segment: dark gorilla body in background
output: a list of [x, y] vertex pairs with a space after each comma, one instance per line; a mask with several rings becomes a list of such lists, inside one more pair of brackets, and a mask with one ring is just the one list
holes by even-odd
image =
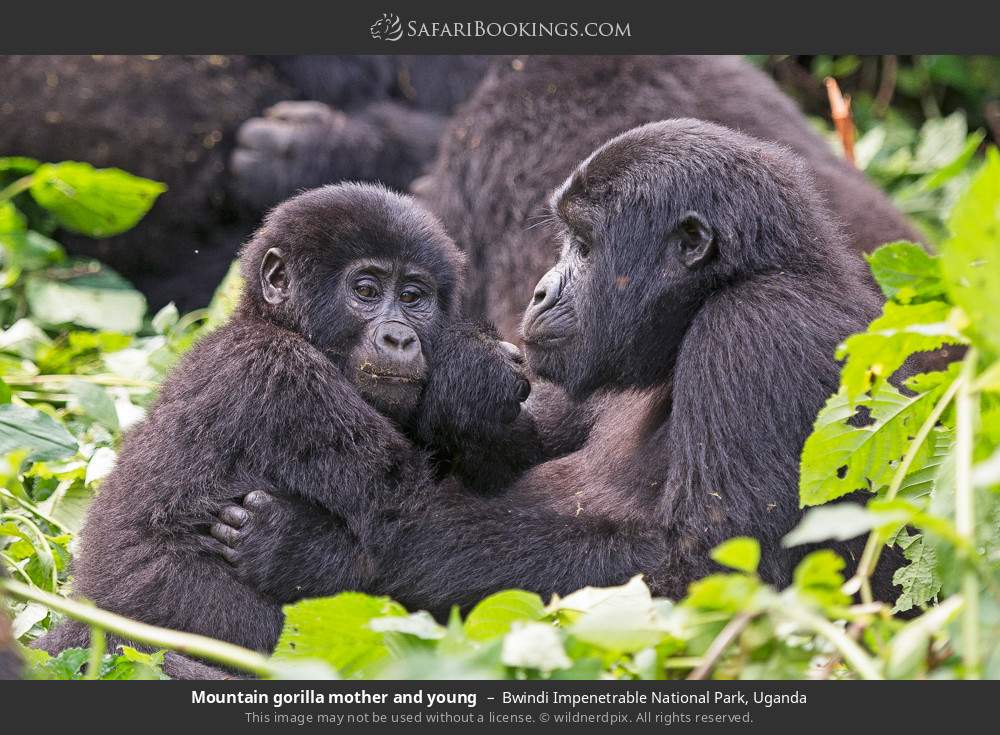
[[470, 259], [469, 314], [494, 321], [508, 340], [516, 336], [521, 314], [535, 283], [548, 266], [555, 247], [551, 230], [544, 225], [545, 199], [585, 156], [606, 140], [633, 127], [658, 120], [686, 117], [714, 122], [755, 137], [784, 144], [804, 159], [834, 216], [844, 224], [850, 245], [866, 252], [888, 241], [920, 238], [890, 201], [858, 171], [841, 159], [813, 129], [791, 99], [782, 93], [768, 76], [740, 58], [716, 56], [627, 56], [524, 57], [497, 60], [473, 96], [453, 115], [427, 185], [419, 191]]
[[[26, 155], [45, 161], [82, 160], [99, 167], [112, 166], [164, 182], [170, 187], [136, 229], [99, 241], [63, 233], [58, 236], [71, 252], [100, 259], [137, 284], [155, 309], [172, 300], [183, 310], [205, 304], [264, 208], [304, 187], [342, 180], [375, 180], [403, 190], [436, 153], [437, 142], [451, 108], [472, 91], [486, 64], [480, 57], [354, 56], [247, 57], [243, 56], [0, 56], [0, 156]], [[236, 177], [229, 163], [240, 126], [276, 102], [306, 98], [336, 107], [336, 125], [319, 136], [312, 125], [281, 127], [280, 146], [263, 166], [244, 166]], [[254, 120], [249, 132], [252, 142], [274, 141], [274, 121]], [[319, 160], [324, 164], [318, 171], [307, 166]]]
[[[726, 539], [744, 534], [761, 540], [761, 578], [785, 586], [805, 548], [783, 549], [779, 541], [801, 517], [798, 501], [799, 452], [820, 407], [838, 384], [839, 369], [833, 358], [836, 345], [879, 313], [880, 300], [810, 181], [806, 165], [783, 149], [698, 120], [674, 120], [638, 128], [608, 143], [582, 164], [559, 191], [554, 209], [565, 232], [561, 259], [542, 283], [524, 318], [529, 367], [590, 407], [593, 426], [581, 447], [529, 469], [503, 493], [487, 497], [463, 492], [451, 483], [400, 489], [403, 510], [388, 524], [380, 513], [369, 518], [382, 542], [373, 561], [376, 574], [364, 591], [390, 595], [412, 609], [426, 609], [443, 618], [452, 605], [470, 606], [490, 593], [513, 586], [546, 595], [620, 583], [643, 572], [655, 594], [681, 598], [690, 582], [716, 569], [709, 550]], [[342, 539], [326, 530], [327, 519], [313, 507], [277, 498], [233, 528], [233, 561], [242, 578], [281, 602], [347, 590], [356, 582], [341, 572]], [[879, 599], [891, 599], [891, 573], [899, 555], [885, 554], [873, 584]], [[852, 564], [863, 539], [834, 546]]]

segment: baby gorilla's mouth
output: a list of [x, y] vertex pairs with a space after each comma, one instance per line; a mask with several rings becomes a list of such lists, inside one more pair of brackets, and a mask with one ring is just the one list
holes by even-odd
[[364, 376], [382, 384], [417, 384], [421, 382], [420, 376], [385, 369], [381, 368], [377, 369], [372, 364], [364, 364], [358, 369]]

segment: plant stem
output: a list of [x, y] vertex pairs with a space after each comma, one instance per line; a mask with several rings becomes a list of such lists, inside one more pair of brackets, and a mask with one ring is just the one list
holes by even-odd
[[6, 201], [12, 199], [19, 194], [29, 189], [34, 181], [34, 174], [30, 174], [16, 180], [0, 191], [0, 202]]
[[751, 621], [759, 613], [742, 612], [731, 619], [714, 640], [706, 652], [701, 662], [690, 674], [687, 678], [691, 680], [703, 680], [710, 672], [724, 652], [743, 631]]
[[259, 653], [239, 646], [200, 635], [162, 628], [135, 621], [81, 602], [61, 597], [10, 579], [0, 579], [0, 591], [19, 599], [36, 602], [74, 619], [102, 629], [113, 634], [159, 648], [165, 648], [207, 659], [216, 663], [246, 671], [261, 677], [275, 676], [277, 670], [266, 657]]
[[883, 677], [875, 661], [843, 630], [821, 616], [813, 612], [796, 601], [787, 605], [784, 601], [774, 607], [774, 613], [784, 616], [803, 626], [812, 630], [832, 643], [846, 663], [852, 667], [864, 680], [881, 680]]
[[[896, 470], [883, 499], [890, 501], [894, 499], [902, 485], [923, 444], [947, 407], [956, 396], [963, 382], [968, 382], [963, 374], [954, 381], [943, 394], [919, 429]], [[873, 603], [870, 581], [871, 576], [874, 572], [884, 545], [876, 528], [869, 535], [853, 581], [860, 584], [862, 600], [865, 604]]]
[[90, 656], [86, 671], [85, 678], [89, 680], [97, 680], [100, 676], [100, 670], [104, 654], [106, 650], [106, 637], [104, 631], [100, 628], [95, 626], [91, 626], [91, 641]]
[[157, 383], [151, 381], [121, 377], [112, 375], [96, 375], [44, 374], [46, 375], [22, 376], [5, 376], [4, 380], [10, 385], [43, 385], [53, 383], [82, 382], [114, 387], [127, 387], [149, 389], [157, 388]]
[[[970, 554], [974, 554], [976, 549], [974, 488], [972, 480], [973, 445], [978, 409], [978, 401], [971, 389], [978, 358], [977, 351], [972, 347], [964, 359], [962, 370], [962, 386], [956, 398], [955, 530], [967, 543]], [[966, 678], [979, 679], [979, 583], [975, 572], [969, 564], [963, 573], [962, 586], [965, 603], [961, 625], [963, 663]]]

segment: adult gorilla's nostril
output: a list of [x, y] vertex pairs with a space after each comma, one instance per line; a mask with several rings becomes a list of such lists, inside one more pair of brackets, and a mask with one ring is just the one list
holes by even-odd
[[529, 311], [534, 317], [549, 309], [559, 300], [563, 284], [562, 274], [559, 270], [553, 269], [546, 273], [538, 283], [535, 289]]

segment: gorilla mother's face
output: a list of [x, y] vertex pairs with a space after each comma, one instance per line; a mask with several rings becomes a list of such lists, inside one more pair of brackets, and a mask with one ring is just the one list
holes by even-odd
[[530, 366], [536, 374], [561, 385], [578, 398], [601, 388], [647, 387], [668, 380], [685, 330], [710, 289], [712, 264], [716, 254], [715, 230], [707, 217], [692, 209], [682, 192], [673, 197], [660, 162], [647, 161], [634, 145], [616, 146], [614, 140], [583, 163], [551, 199], [551, 206], [563, 228], [563, 245], [558, 263], [540, 279], [523, 319], [522, 333]]

